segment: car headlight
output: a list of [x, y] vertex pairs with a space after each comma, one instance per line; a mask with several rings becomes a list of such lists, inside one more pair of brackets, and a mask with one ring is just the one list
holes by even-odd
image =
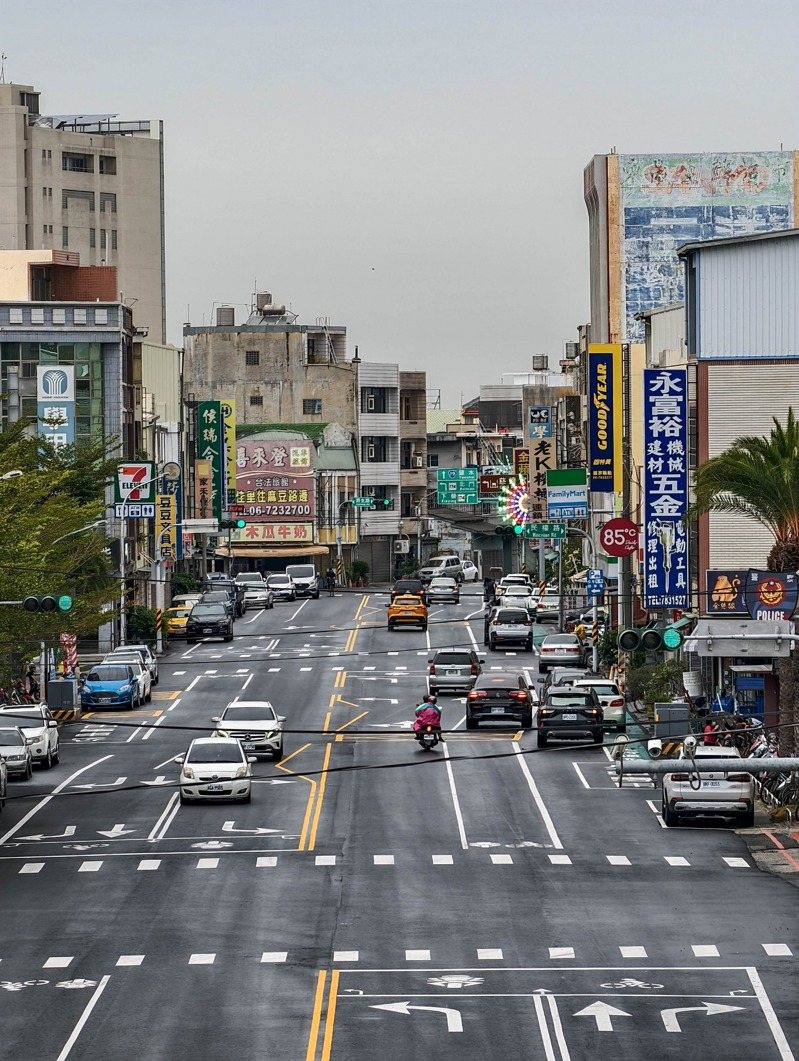
[[194, 772], [192, 768], [184, 765], [182, 772], [184, 777], [188, 779], [194, 779]]
[[25, 752], [15, 753], [9, 754], [6, 758], [10, 761], [21, 761], [25, 760], [27, 756]]
[[121, 686], [118, 691], [120, 694], [130, 692], [132, 688], [132, 684], [126, 684]]
[[236, 779], [246, 778], [248, 775], [248, 766], [240, 766], [236, 771], [235, 775]]

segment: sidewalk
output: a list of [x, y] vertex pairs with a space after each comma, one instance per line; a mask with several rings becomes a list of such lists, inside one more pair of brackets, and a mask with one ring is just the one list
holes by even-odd
[[799, 889], [799, 823], [791, 823], [772, 820], [770, 809], [759, 802], [756, 809], [755, 826], [751, 829], [741, 829], [735, 830], [746, 845], [755, 863], [760, 869], [785, 878], [793, 885]]

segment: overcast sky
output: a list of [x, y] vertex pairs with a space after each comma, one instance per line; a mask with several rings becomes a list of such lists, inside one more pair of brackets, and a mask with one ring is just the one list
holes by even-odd
[[498, 382], [502, 372], [529, 371], [532, 353], [550, 353], [553, 365], [588, 313], [587, 221], [582, 195], [582, 168], [593, 153], [757, 149], [799, 146], [798, 0], [673, 0], [659, 5], [625, 0], [313, 0], [42, 0], [35, 6], [6, 3], [0, 23], [0, 49], [7, 54], [5, 79], [33, 84], [41, 91], [43, 113], [114, 112], [125, 118], [164, 118], [166, 139], [167, 287], [170, 341], [180, 342], [182, 322], [209, 322], [214, 302], [249, 304], [256, 286], [289, 303], [305, 323], [323, 315], [348, 328], [349, 343], [367, 360], [398, 361], [404, 369], [427, 369], [429, 387], [441, 389], [445, 407], [473, 397], [481, 383]]

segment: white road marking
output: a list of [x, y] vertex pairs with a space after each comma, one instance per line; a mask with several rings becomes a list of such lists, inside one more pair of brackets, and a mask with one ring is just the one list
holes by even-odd
[[751, 868], [750, 864], [744, 857], [733, 857], [725, 856], [723, 859], [728, 866], [732, 868]]
[[268, 673], [277, 673], [282, 669], [279, 667], [272, 667], [268, 668]]
[[563, 850], [563, 845], [555, 829], [554, 824], [536, 785], [523, 754], [518, 744], [513, 744], [513, 750], [517, 757], [517, 761], [526, 779], [532, 795], [553, 845], [557, 849]]
[[137, 866], [137, 871], [153, 871], [158, 870], [161, 864], [161, 859], [142, 859]]
[[55, 1061], [66, 1061], [99, 999], [110, 979], [110, 975], [104, 975], [98, 983], [91, 997], [68, 1039]]
[[477, 960], [498, 961], [503, 961], [503, 949], [493, 948], [483, 949], [477, 948]]
[[432, 857], [432, 865], [452, 865], [455, 863], [452, 855], [434, 855]]
[[690, 866], [689, 860], [683, 856], [664, 856], [664, 859], [670, 867], [685, 867]]
[[718, 948], [714, 945], [692, 945], [692, 950], [695, 957], [719, 957], [719, 953]]
[[150, 726], [148, 726], [142, 738], [142, 742], [143, 741], [149, 740], [156, 727], [163, 723], [165, 719], [165, 715], [162, 715], [154, 721]]
[[548, 858], [553, 865], [572, 865], [572, 861], [569, 855], [563, 854], [555, 854], [549, 853]]
[[277, 858], [274, 856], [265, 856], [256, 858], [256, 868], [274, 868], [277, 864]]
[[299, 613], [309, 602], [310, 598], [306, 598], [299, 606], [291, 617], [286, 621], [290, 623], [294, 621]]
[[405, 950], [405, 961], [431, 961], [431, 954], [430, 950], [418, 949]]
[[447, 743], [445, 742], [443, 746], [449, 785], [455, 813], [461, 845], [463, 850], [468, 850], [468, 845], [463, 818], [455, 785], [454, 776]]
[[494, 865], [504, 865], [513, 864], [513, 859], [510, 854], [492, 853], [489, 858]]
[[301, 671], [299, 672], [309, 672], [313, 670], [313, 668], [311, 667], [302, 667], [298, 669]]
[[156, 822], [147, 839], [152, 842], [163, 838], [163, 836], [177, 812], [179, 805], [179, 792], [174, 792], [170, 797], [164, 810]]
[[666, 829], [667, 827], [665, 823], [662, 818], [660, 809], [655, 802], [651, 800], [646, 801], [647, 804], [656, 816], [656, 819], [661, 828]]
[[214, 963], [216, 955], [215, 953], [195, 953], [190, 955], [188, 962], [189, 965], [210, 965]]
[[333, 951], [333, 963], [352, 962], [359, 962], [359, 951], [355, 950], [356, 951]]
[[173, 676], [185, 675], [187, 671], [183, 670], [175, 670], [172, 672]]
[[336, 855], [317, 855], [315, 858], [315, 865], [320, 866], [331, 866], [336, 865]]
[[26, 863], [20, 868], [19, 873], [22, 874], [35, 874], [40, 872], [44, 866], [44, 862], [32, 862], [30, 863]]
[[153, 767], [153, 770], [156, 771], [161, 768], [165, 766], [169, 765], [175, 762], [177, 755], [171, 757], [163, 762]]
[[573, 762], [572, 764], [581, 782], [586, 789], [590, 789], [590, 786], [579, 766]]
[[141, 954], [136, 955], [120, 955], [115, 964], [118, 967], [139, 967], [143, 962], [145, 955]]
[[537, 994], [533, 996], [533, 1002], [544, 1052], [545, 1061], [556, 1061], [556, 1056], [552, 1044], [551, 1036], [549, 1030], [542, 996]]
[[748, 967], [746, 971], [762, 1010], [779, 1052], [781, 1061], [795, 1061], [795, 1056], [789, 1045], [757, 970]]
[[550, 947], [548, 950], [550, 959], [573, 959], [575, 956], [575, 952], [573, 947]]
[[78, 867], [78, 872], [98, 872], [103, 864], [103, 860], [97, 861], [85, 861]]
[[257, 610], [256, 614], [250, 620], [245, 620], [244, 625], [249, 625], [256, 621], [260, 618], [262, 613], [264, 609], [261, 608]]
[[196, 868], [201, 869], [214, 869], [218, 868], [220, 859], [217, 857], [210, 857], [208, 858], [200, 858], [197, 863]]
[[648, 955], [645, 947], [641, 946], [620, 946], [619, 949], [621, 956], [628, 959], [645, 959]]
[[79, 769], [73, 773], [53, 789], [51, 793], [34, 805], [23, 818], [0, 838], [0, 847], [12, 837], [40, 810], [68, 786], [79, 776], [89, 770], [113, 758], [113, 754], [109, 754]]
[[768, 956], [792, 956], [792, 952], [791, 947], [785, 944], [780, 943], [776, 944], [762, 944], [763, 949]]
[[254, 676], [254, 672], [250, 674], [244, 682], [242, 686], [241, 692], [245, 691], [252, 680]]
[[261, 959], [261, 963], [285, 963], [287, 960], [288, 952], [263, 952]]
[[606, 858], [610, 865], [621, 866], [630, 866], [631, 864], [628, 857], [623, 855], [607, 855]]
[[42, 968], [67, 968], [74, 959], [74, 956], [56, 956], [54, 957], [49, 957], [43, 964]]
[[395, 865], [395, 855], [373, 855], [373, 863], [376, 865]]

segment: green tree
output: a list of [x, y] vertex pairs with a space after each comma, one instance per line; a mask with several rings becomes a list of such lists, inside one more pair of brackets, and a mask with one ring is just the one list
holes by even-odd
[[[775, 571], [799, 571], [799, 426], [793, 410], [789, 409], [785, 425], [773, 417], [774, 426], [768, 436], [744, 436], [736, 439], [729, 448], [697, 469], [694, 480], [695, 492], [694, 516], [707, 512], [724, 512], [748, 517], [766, 527], [775, 540], [766, 559], [767, 569]], [[780, 730], [780, 752], [785, 755], [793, 754], [799, 745], [796, 729], [799, 713], [796, 706], [799, 693], [799, 651], [794, 650], [791, 657], [779, 662], [780, 692], [779, 721], [785, 728]]]

